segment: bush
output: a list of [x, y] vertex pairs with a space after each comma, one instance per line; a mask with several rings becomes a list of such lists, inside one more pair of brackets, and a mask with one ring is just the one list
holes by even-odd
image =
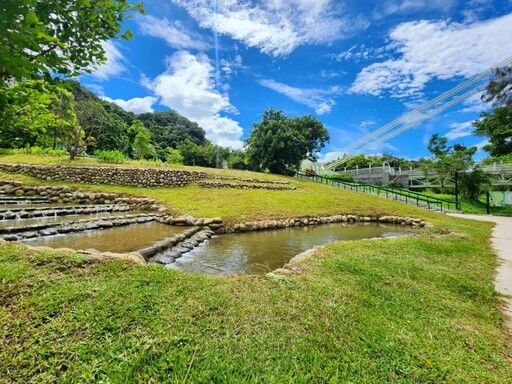
[[317, 174], [312, 168], [306, 168], [305, 170], [304, 168], [304, 173], [309, 176], [313, 176]]
[[167, 152], [166, 159], [167, 163], [175, 165], [182, 165], [184, 161], [184, 158], [179, 149], [175, 149], [168, 147], [167, 146], [166, 151]]
[[100, 162], [112, 163], [119, 164], [128, 161], [128, 158], [121, 152], [117, 150], [95, 150], [94, 155], [98, 158]]
[[59, 156], [67, 156], [68, 154], [65, 149], [54, 149], [49, 147], [45, 148], [37, 146], [25, 146], [27, 147], [14, 149], [12, 148], [6, 148], [0, 149], [0, 154], [6, 155], [27, 154], [36, 155]]
[[351, 182], [353, 181], [353, 177], [349, 175], [340, 174], [336, 174], [334, 175], [326, 176], [330, 179], [335, 181], [346, 182]]

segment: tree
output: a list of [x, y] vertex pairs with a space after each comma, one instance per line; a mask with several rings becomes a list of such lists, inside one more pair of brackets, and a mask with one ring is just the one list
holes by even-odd
[[167, 154], [166, 161], [171, 164], [182, 165], [184, 161], [184, 158], [179, 150], [168, 147], [166, 148]]
[[433, 155], [431, 159], [425, 161], [422, 167], [427, 175], [433, 171], [438, 177], [441, 185], [441, 189], [444, 193], [446, 186], [446, 184], [457, 172], [466, 170], [474, 164], [472, 158], [477, 150], [476, 146], [468, 148], [462, 145], [458, 144], [451, 146], [447, 146], [447, 139], [436, 134], [434, 134], [429, 141], [428, 148]]
[[502, 156], [512, 154], [512, 105], [509, 106], [501, 107], [495, 109], [490, 113], [484, 111], [481, 115], [481, 119], [474, 122], [473, 124], [476, 128], [474, 132], [476, 135], [487, 136], [489, 143], [482, 148], [490, 153], [494, 157]]
[[477, 166], [473, 170], [459, 173], [460, 186], [461, 194], [466, 198], [473, 201], [477, 201], [479, 196], [488, 189], [491, 184], [491, 175], [485, 172]]
[[71, 160], [73, 160], [87, 149], [87, 145], [93, 141], [93, 137], [87, 137], [85, 132], [79, 124], [75, 110], [74, 98], [72, 93], [62, 85], [59, 85], [54, 88], [56, 98], [52, 106], [55, 119], [53, 123], [55, 128], [56, 138], [54, 135], [54, 141], [57, 137], [65, 146]]
[[115, 37], [127, 39], [133, 36], [129, 30], [122, 31], [122, 23], [134, 11], [143, 12], [142, 3], [132, 4], [127, 0], [76, 0], [72, 1], [52, 0], [2, 0], [0, 7], [0, 78], [31, 78], [43, 74], [49, 78], [53, 73], [74, 77], [82, 72], [90, 72], [98, 65], [106, 61], [104, 42]]
[[486, 102], [493, 102], [494, 107], [507, 106], [512, 107], [512, 66], [508, 66], [495, 69], [494, 76], [491, 80], [487, 86], [486, 92], [481, 98]]
[[138, 159], [141, 159], [147, 155], [151, 154], [154, 150], [150, 143], [151, 137], [150, 133], [141, 121], [135, 120], [130, 127], [129, 130], [132, 134], [133, 138], [133, 142], [132, 144], [134, 156]]
[[192, 140], [188, 139], [181, 143], [178, 148], [184, 159], [183, 164], [188, 165], [208, 167], [215, 167], [216, 163], [216, 150], [215, 146], [210, 143], [203, 145], [199, 145], [195, 143]]
[[50, 84], [42, 80], [28, 80], [30, 81], [20, 82], [4, 88], [0, 87], [0, 147], [22, 147], [35, 145], [40, 138], [47, 133], [51, 123], [55, 121], [55, 117], [51, 105], [56, 101], [56, 96]]
[[305, 116], [294, 118], [286, 116], [280, 111], [271, 109], [264, 112], [262, 119], [259, 123], [255, 123], [246, 144], [248, 159], [249, 163], [253, 169], [267, 169], [273, 173], [285, 174], [290, 169], [298, 169], [301, 161], [307, 158], [315, 159], [315, 154], [322, 148], [329, 139], [328, 133], [322, 123], [312, 116]]

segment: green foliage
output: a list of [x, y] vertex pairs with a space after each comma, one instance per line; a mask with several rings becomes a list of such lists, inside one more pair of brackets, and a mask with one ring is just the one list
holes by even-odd
[[339, 174], [335, 174], [326, 176], [324, 176], [332, 180], [344, 182], [351, 182], [353, 181], [353, 177], [349, 175]]
[[505, 155], [494, 157], [487, 157], [481, 160], [482, 164], [487, 165], [491, 165], [495, 163], [499, 163], [503, 162], [504, 163], [512, 163], [512, 153]]
[[215, 146], [211, 144], [199, 145], [188, 139], [180, 144], [178, 148], [183, 157], [183, 164], [188, 165], [200, 166], [209, 167], [215, 167], [216, 163], [216, 153]]
[[119, 164], [128, 161], [128, 158], [121, 152], [117, 150], [95, 150], [94, 155], [101, 161], [99, 162], [112, 163]]
[[41, 137], [45, 135], [50, 127], [56, 119], [52, 106], [58, 97], [54, 92], [54, 86], [42, 80], [28, 80], [28, 81], [16, 83], [9, 87], [2, 87], [0, 84], [0, 147], [7, 147], [16, 148], [35, 145]]
[[127, 133], [128, 127], [134, 119], [134, 114], [125, 111], [120, 108], [108, 107], [111, 103], [101, 100], [77, 82], [73, 81], [68, 83], [74, 95], [75, 103], [75, 109], [77, 116], [78, 122], [84, 130], [86, 136], [96, 138], [92, 149], [109, 150], [121, 150], [127, 147]]
[[445, 186], [450, 179], [454, 177], [455, 172], [466, 170], [474, 164], [472, 157], [478, 149], [475, 147], [465, 148], [467, 147], [457, 144], [450, 146], [447, 145], [447, 139], [436, 134], [434, 134], [429, 141], [428, 149], [433, 154], [432, 158], [423, 162], [422, 167], [427, 176], [433, 173], [438, 174], [442, 192], [445, 191]]
[[244, 150], [232, 150], [229, 154], [227, 160], [228, 168], [232, 169], [247, 170], [251, 170], [247, 154]]
[[458, 175], [460, 183], [460, 191], [463, 197], [469, 200], [473, 201], [477, 201], [480, 195], [486, 191], [491, 185], [491, 175], [483, 171], [480, 167], [476, 166], [472, 171], [468, 172], [460, 172]]
[[505, 106], [512, 107], [512, 66], [508, 66], [495, 69], [494, 76], [488, 85], [485, 93], [482, 98], [486, 102], [492, 102], [495, 107]]
[[175, 149], [168, 147], [166, 149], [167, 152], [166, 161], [170, 164], [182, 165], [184, 162], [184, 158], [179, 150], [180, 149]]
[[0, 10], [0, 78], [32, 78], [43, 74], [49, 77], [55, 73], [74, 77], [82, 72], [89, 72], [106, 60], [103, 42], [115, 37], [131, 38], [131, 31], [123, 31], [121, 26], [129, 13], [134, 11], [143, 12], [142, 4], [132, 4], [127, 0], [92, 1], [88, 0], [67, 1], [55, 0], [3, 0]]
[[249, 163], [254, 169], [267, 169], [273, 173], [284, 174], [290, 169], [298, 169], [301, 161], [307, 158], [315, 160], [315, 154], [322, 148], [329, 139], [328, 133], [322, 123], [312, 116], [305, 116], [294, 118], [286, 116], [280, 111], [271, 109], [264, 112], [262, 119], [259, 123], [255, 123], [246, 144]]
[[141, 159], [148, 155], [153, 154], [154, 150], [150, 143], [151, 135], [148, 129], [145, 128], [143, 123], [139, 120], [135, 120], [129, 128], [129, 132], [133, 139], [132, 145], [134, 154], [136, 158]]
[[490, 153], [492, 157], [504, 156], [512, 154], [512, 105], [507, 106], [494, 109], [491, 113], [485, 112], [481, 113], [481, 119], [474, 122], [473, 124], [476, 128], [474, 132], [475, 134], [488, 137], [489, 143], [482, 148]]
[[14, 148], [10, 149], [4, 148], [0, 148], [0, 154], [5, 155], [26, 154], [35, 155], [60, 156], [64, 156], [68, 154], [66, 150], [62, 149], [56, 149], [44, 147], [36, 146], [27, 146], [23, 148]]

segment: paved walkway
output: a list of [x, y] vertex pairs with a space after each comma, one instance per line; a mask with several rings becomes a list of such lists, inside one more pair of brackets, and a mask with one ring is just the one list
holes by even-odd
[[[512, 217], [508, 217], [481, 215], [459, 214], [449, 214], [452, 216], [482, 221], [487, 221], [496, 223], [492, 235], [492, 244], [499, 257], [499, 264], [495, 280], [495, 286], [497, 291], [503, 295], [512, 295]], [[512, 333], [512, 298], [505, 298], [506, 303], [505, 314], [508, 316], [506, 326]]]

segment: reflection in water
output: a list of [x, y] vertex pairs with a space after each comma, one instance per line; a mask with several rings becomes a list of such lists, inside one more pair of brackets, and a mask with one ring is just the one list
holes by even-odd
[[24, 241], [24, 242], [33, 246], [47, 246], [55, 248], [71, 248], [79, 250], [94, 249], [104, 252], [108, 251], [117, 253], [130, 252], [147, 247], [158, 241], [184, 231], [185, 227], [175, 227], [156, 222], [148, 222], [150, 223], [137, 224], [100, 230], [93, 230], [62, 235], [38, 238]]
[[185, 271], [197, 273], [204, 273], [223, 276], [238, 273], [263, 274], [283, 266], [294, 256], [306, 250], [338, 240], [353, 240], [393, 235], [404, 235], [413, 230], [409, 227], [388, 225], [372, 224], [333, 224], [283, 229], [272, 231], [261, 231], [219, 236], [201, 245], [177, 260], [173, 267]]

